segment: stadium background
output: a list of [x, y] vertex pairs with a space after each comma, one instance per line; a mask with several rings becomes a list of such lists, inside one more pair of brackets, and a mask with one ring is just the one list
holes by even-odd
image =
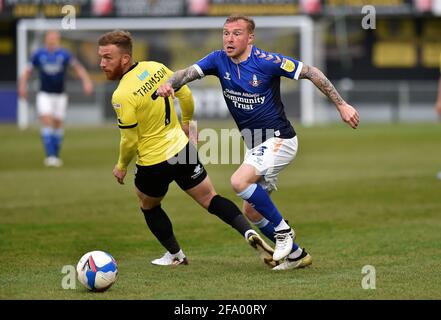
[[[0, 299], [440, 299], [440, 182], [435, 175], [441, 168], [440, 127], [434, 110], [441, 52], [441, 5], [439, 0], [369, 0], [270, 0], [155, 1], [151, 0], [69, 0], [0, 0], [0, 261]], [[118, 132], [109, 99], [115, 84], [106, 82], [99, 70], [94, 42], [80, 33], [63, 31], [64, 45], [73, 51], [92, 75], [96, 88], [93, 97], [83, 97], [79, 82], [69, 75], [70, 100], [65, 143], [62, 153], [66, 165], [56, 170], [44, 168], [36, 118], [32, 113], [37, 81], [35, 74], [30, 84], [31, 127], [27, 130], [17, 129], [17, 27], [22, 19], [62, 19], [61, 9], [66, 4], [75, 6], [77, 18], [145, 18], [146, 23], [157, 19], [187, 17], [196, 23], [203, 17], [223, 17], [232, 12], [241, 12], [256, 17], [305, 16], [312, 19], [314, 27], [313, 63], [326, 73], [346, 99], [360, 110], [362, 123], [355, 132], [342, 124], [332, 105], [315, 89], [314, 102], [322, 112], [319, 126], [302, 126], [297, 83], [285, 82], [285, 101], [294, 101], [287, 110], [301, 138], [301, 149], [295, 163], [280, 178], [280, 190], [274, 194], [276, 202], [298, 228], [299, 239], [315, 258], [313, 267], [305, 271], [274, 274], [259, 264], [254, 254], [234, 233], [213, 217], [204, 213], [173, 185], [164, 204], [175, 224], [175, 230], [191, 261], [190, 268], [175, 270], [156, 269], [147, 262], [163, 253], [162, 249], [146, 228], [133, 194], [130, 175], [124, 188], [116, 184], [111, 174], [117, 152]], [[178, 30], [157, 34], [149, 32], [148, 42], [139, 32], [135, 40], [135, 58], [160, 60], [172, 68], [182, 68], [205, 54], [209, 47], [221, 47], [220, 25], [218, 30], [209, 31], [201, 38]], [[74, 265], [84, 252], [95, 248], [110, 251], [120, 264], [120, 278], [115, 286], [104, 295], [85, 295], [84, 290], [62, 290], [62, 265]], [[273, 35], [257, 26], [257, 41], [263, 48], [274, 46], [277, 51], [299, 54], [299, 39], [282, 34]], [[234, 128], [226, 111], [211, 108], [208, 102], [206, 108], [196, 107], [200, 128]], [[211, 165], [206, 166], [219, 192], [240, 204], [227, 182], [237, 165]], [[363, 290], [361, 268], [368, 264], [377, 267], [377, 290]], [[372, 5], [376, 10], [376, 29], [361, 28], [363, 5]], [[29, 52], [42, 41], [42, 33], [35, 32], [27, 46]], [[205, 79], [207, 83], [219, 91], [215, 79]], [[164, 50], [159, 43], [173, 44]], [[190, 85], [193, 91], [199, 91], [196, 83]]]
[[[441, 47], [441, 32], [440, 5], [438, 0], [396, 0], [392, 1], [332, 0], [281, 0], [269, 1], [259, 0], [237, 1], [180, 0], [166, 1], [141, 0], [129, 1], [116, 0], [74, 1], [50, 1], [2, 0], [0, 7], [0, 57], [2, 64], [2, 71], [0, 75], [0, 98], [3, 103], [0, 112], [0, 122], [16, 121], [17, 115], [17, 102], [15, 81], [17, 77], [17, 45], [16, 29], [18, 21], [23, 18], [63, 18], [62, 9], [65, 4], [73, 5], [77, 18], [105, 19], [110, 17], [123, 18], [137, 18], [156, 19], [168, 17], [192, 17], [196, 25], [200, 16], [223, 16], [233, 12], [241, 12], [255, 16], [284, 15], [288, 17], [301, 15], [311, 17], [314, 25], [313, 48], [313, 60], [308, 63], [321, 67], [346, 98], [362, 109], [364, 121], [433, 121], [435, 117], [432, 106], [436, 96]], [[71, 93], [69, 122], [90, 122], [94, 124], [113, 118], [112, 110], [107, 107], [112, 88], [105, 80], [98, 67], [95, 43], [83, 35], [74, 37], [74, 33], [65, 29], [63, 44], [74, 52], [91, 73], [98, 86], [94, 97], [83, 98], [78, 82], [70, 81], [67, 87]], [[150, 36], [136, 38], [135, 55], [137, 59], [161, 60], [172, 68], [182, 68], [221, 45], [215, 29], [207, 35], [193, 35], [186, 39], [182, 31], [172, 30], [165, 33], [156, 32]], [[282, 36], [266, 37], [262, 33], [257, 36], [258, 44], [299, 58], [299, 38]], [[324, 114], [317, 120], [330, 121], [338, 120], [334, 113], [326, 113], [329, 108], [328, 101], [316, 91], [314, 105]], [[376, 15], [375, 29], [362, 29], [361, 24], [364, 15], [362, 10], [365, 5], [374, 6]], [[216, 111], [199, 107], [198, 116], [207, 117], [226, 117], [228, 113], [226, 109]], [[43, 39], [41, 31], [35, 33], [29, 41], [27, 57]], [[300, 118], [300, 112], [297, 102], [286, 109], [290, 116]], [[32, 93], [38, 88], [35, 72], [31, 87], [31, 113], [34, 109]], [[295, 91], [287, 99], [298, 101]], [[222, 98], [219, 94], [216, 98], [223, 107]]]

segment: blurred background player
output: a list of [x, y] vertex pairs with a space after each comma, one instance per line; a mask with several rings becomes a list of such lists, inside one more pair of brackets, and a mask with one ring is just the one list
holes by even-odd
[[19, 97], [27, 99], [27, 85], [34, 68], [39, 69], [40, 89], [36, 97], [36, 106], [41, 125], [40, 132], [46, 155], [44, 162], [45, 165], [51, 167], [58, 167], [62, 165], [62, 161], [59, 156], [64, 134], [63, 126], [63, 122], [65, 118], [68, 101], [68, 97], [65, 91], [65, 80], [66, 72], [69, 66], [73, 68], [82, 82], [84, 92], [89, 96], [93, 90], [93, 84], [85, 68], [65, 49], [60, 47], [60, 32], [51, 30], [45, 34], [45, 46], [39, 49], [33, 54], [30, 62], [26, 68], [19, 81]]
[[152, 233], [167, 250], [164, 256], [151, 262], [156, 265], [168, 265], [189, 264], [175, 237], [170, 219], [160, 205], [168, 190], [169, 184], [174, 181], [201, 206], [237, 230], [248, 242], [252, 247], [259, 251], [265, 263], [270, 264], [273, 251], [253, 229], [240, 210], [233, 202], [217, 194], [204, 167], [198, 158], [196, 149], [190, 143], [184, 131], [188, 132], [188, 125], [193, 115], [194, 101], [190, 89], [183, 85], [177, 93], [182, 113], [183, 131], [175, 111], [173, 99], [158, 97], [155, 93], [160, 84], [165, 82], [173, 72], [162, 64], [154, 61], [144, 61], [133, 63], [132, 58], [132, 38], [129, 32], [122, 31], [114, 31], [102, 35], [98, 41], [99, 46], [98, 53], [101, 59], [100, 66], [108, 80], [119, 80], [119, 84], [112, 96], [112, 104], [116, 114], [121, 135], [119, 159], [113, 170], [113, 174], [119, 183], [123, 185], [129, 163], [137, 155], [135, 179], [136, 192], [147, 224]]
[[234, 190], [244, 201], [244, 210], [248, 218], [270, 239], [276, 243], [272, 260], [281, 262], [274, 270], [292, 269], [311, 265], [312, 257], [294, 242], [295, 233], [270, 198], [270, 192], [276, 188], [277, 177], [281, 170], [294, 160], [297, 152], [298, 143], [295, 131], [285, 114], [280, 92], [280, 76], [298, 80], [303, 78], [312, 81], [336, 106], [341, 118], [353, 128], [357, 128], [359, 121], [358, 112], [343, 100], [334, 87], [321, 71], [289, 57], [264, 51], [253, 45], [255, 24], [251, 18], [241, 15], [233, 15], [227, 18], [223, 28], [223, 50], [214, 51], [187, 69], [178, 71], [157, 91], [160, 96], [168, 96], [188, 82], [210, 75], [217, 76], [221, 84], [225, 101], [244, 139], [248, 149], [243, 163], [230, 179]]
[[[438, 91], [437, 98], [435, 106], [435, 110], [437, 114], [439, 120], [441, 121], [441, 53], [440, 56], [440, 76], [438, 82]], [[440, 181], [441, 179], [441, 172], [440, 170], [437, 174], [437, 177]]]
[[438, 82], [438, 89], [437, 98], [435, 106], [435, 110], [438, 116], [439, 120], [441, 120], [441, 53], [440, 56], [440, 76]]

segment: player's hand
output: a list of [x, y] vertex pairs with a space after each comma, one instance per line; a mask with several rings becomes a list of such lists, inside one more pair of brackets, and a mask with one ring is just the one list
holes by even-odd
[[175, 93], [173, 88], [171, 84], [167, 83], [165, 83], [160, 86], [159, 87], [156, 92], [158, 96], [165, 97], [173, 96], [171, 97], [174, 98], [175, 98]]
[[358, 128], [359, 122], [360, 120], [358, 111], [353, 107], [346, 103], [342, 105], [340, 105], [337, 107], [341, 117], [343, 121], [347, 123], [349, 125], [354, 129]]
[[93, 83], [90, 81], [87, 81], [83, 82], [83, 89], [85, 93], [85, 94], [89, 96], [90, 95], [93, 93]]
[[189, 121], [189, 122], [181, 124], [182, 129], [189, 139], [189, 141], [195, 145], [197, 145], [198, 141], [198, 132], [196, 124], [195, 126], [195, 121]]
[[190, 126], [189, 122], [185, 123], [182, 123], [181, 125], [182, 129], [188, 138], [189, 136], [189, 130]]
[[124, 184], [124, 179], [126, 175], [127, 171], [125, 170], [120, 170], [116, 165], [113, 170], [113, 174], [119, 184]]

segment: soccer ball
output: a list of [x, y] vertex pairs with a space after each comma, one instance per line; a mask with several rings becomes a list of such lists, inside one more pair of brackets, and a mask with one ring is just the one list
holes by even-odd
[[91, 251], [82, 256], [77, 265], [77, 275], [79, 282], [91, 291], [102, 292], [110, 288], [117, 279], [118, 273], [118, 267], [114, 258], [108, 253], [101, 251]]

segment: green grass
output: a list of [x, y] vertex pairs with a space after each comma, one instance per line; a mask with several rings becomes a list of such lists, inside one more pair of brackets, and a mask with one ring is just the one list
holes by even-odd
[[[118, 150], [119, 132], [115, 127], [89, 128], [67, 128], [62, 155], [66, 165], [58, 169], [44, 168], [42, 151], [37, 128], [22, 132], [12, 126], [0, 125], [0, 299], [441, 299], [441, 181], [436, 179], [436, 172], [441, 170], [441, 126], [436, 124], [403, 124], [399, 125], [363, 125], [355, 131], [343, 125], [321, 126], [310, 128], [296, 127], [299, 137], [299, 152], [294, 163], [283, 171], [279, 178], [279, 190], [273, 194], [274, 201], [296, 229], [298, 242], [309, 250], [314, 259], [311, 268], [276, 273], [268, 269], [235, 231], [202, 209], [173, 184], [163, 204], [174, 224], [175, 233], [190, 261], [190, 266], [174, 268], [163, 268], [151, 265], [149, 261], [162, 255], [164, 250], [147, 229], [133, 190], [133, 172], [129, 174], [123, 187], [115, 183], [112, 173]], [[75, 265], [83, 253], [95, 249], [109, 251], [119, 262], [119, 279], [109, 291], [101, 294], [90, 293], [78, 283], [75, 291], [61, 288], [63, 265]], [[209, 165], [207, 169], [218, 192], [242, 205], [229, 186], [229, 178], [238, 165]], [[376, 269], [376, 290], [364, 290], [361, 286], [363, 265], [373, 265]], [[219, 128], [233, 127], [233, 123], [200, 121], [199, 126]]]

